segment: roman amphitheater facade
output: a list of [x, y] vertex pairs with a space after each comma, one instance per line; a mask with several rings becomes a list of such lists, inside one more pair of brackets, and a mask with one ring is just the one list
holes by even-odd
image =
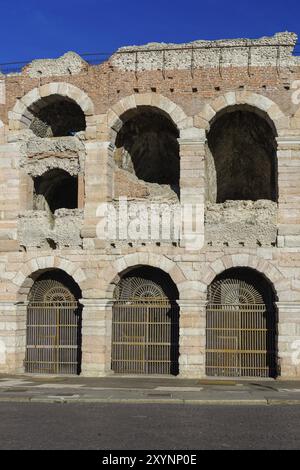
[[[102, 376], [114, 374], [169, 374], [181, 377], [265, 377], [300, 378], [300, 91], [300, 60], [292, 54], [297, 38], [293, 33], [279, 33], [274, 36], [253, 40], [196, 41], [188, 44], [154, 44], [121, 48], [101, 65], [89, 65], [75, 53], [68, 53], [58, 59], [33, 61], [19, 72], [0, 76], [0, 373], [23, 373], [80, 374], [84, 376]], [[161, 227], [173, 227], [178, 215], [180, 228], [164, 235]], [[131, 208], [139, 209], [139, 217], [132, 230]], [[131, 232], [124, 230], [127, 221], [131, 226]], [[182, 225], [191, 226], [188, 234]]]

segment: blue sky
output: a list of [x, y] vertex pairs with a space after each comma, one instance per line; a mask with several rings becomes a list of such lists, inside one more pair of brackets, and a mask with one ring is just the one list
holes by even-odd
[[278, 3], [274, 0], [158, 0], [47, 0], [0, 0], [1, 14], [0, 41], [0, 63], [14, 61], [25, 61], [32, 58], [56, 57], [69, 50], [73, 50], [79, 53], [102, 52], [111, 52], [123, 45], [141, 44], [149, 42], [185, 42], [198, 39], [210, 39], [242, 37], [256, 37], [273, 34], [278, 31], [294, 31], [300, 35], [300, 0], [288, 0]]

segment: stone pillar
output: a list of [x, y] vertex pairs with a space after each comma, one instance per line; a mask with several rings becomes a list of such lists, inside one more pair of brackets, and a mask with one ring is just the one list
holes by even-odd
[[[205, 186], [205, 144], [206, 140], [204, 131], [196, 128], [183, 129], [178, 140], [180, 145], [180, 198], [183, 209], [184, 222], [183, 231], [183, 235], [181, 243], [187, 250], [200, 250], [204, 243], [204, 208]], [[193, 224], [193, 237], [188, 236], [186, 229], [189, 224]], [[187, 217], [185, 212], [188, 206], [193, 206], [193, 211], [192, 215]], [[197, 208], [197, 224], [195, 219], [196, 214], [195, 209]]]
[[111, 200], [112, 192], [112, 173], [110, 160], [111, 152], [110, 142], [91, 141], [86, 144], [85, 184], [84, 224], [82, 229], [81, 234], [84, 239], [84, 248], [103, 248], [104, 242], [96, 238], [97, 223], [99, 222], [99, 215], [97, 215], [97, 211], [101, 203], [106, 203]]
[[18, 251], [19, 247], [19, 244], [17, 240], [17, 217], [19, 212], [20, 196], [19, 165], [19, 160], [21, 153], [21, 143], [17, 141], [18, 137], [16, 135], [16, 142], [12, 141], [14, 136], [10, 135], [12, 139], [11, 143], [0, 144], [0, 150], [1, 172], [0, 178], [1, 182], [0, 187], [0, 205], [1, 209], [0, 214], [0, 252]]
[[78, 208], [80, 209], [84, 209], [85, 194], [84, 181], [84, 175], [81, 171], [78, 175]]
[[279, 190], [278, 199], [278, 238], [277, 242], [279, 247], [300, 247], [300, 202], [297, 193], [299, 187], [300, 171], [299, 162], [300, 140], [300, 136], [286, 135], [277, 138], [278, 150], [277, 149], [278, 163], [278, 186]]
[[179, 348], [179, 373], [180, 377], [201, 377], [205, 376], [205, 336], [206, 314], [206, 302], [202, 300], [182, 300], [177, 301], [180, 307], [180, 325]]
[[20, 204], [19, 206], [20, 212], [27, 210], [32, 210], [33, 208], [33, 201], [34, 185], [33, 178], [31, 178], [28, 174], [23, 171], [20, 170], [20, 190], [19, 188], [20, 196]]
[[300, 378], [300, 302], [277, 302], [278, 314], [279, 321], [278, 326], [278, 351], [280, 371], [280, 377], [285, 379], [288, 378]]
[[24, 364], [26, 345], [26, 326], [27, 304], [25, 303], [16, 304], [15, 302], [0, 302], [0, 372], [13, 373], [24, 373]]
[[112, 302], [106, 299], [81, 299], [80, 302], [83, 306], [82, 317], [82, 361], [81, 374], [84, 376], [105, 376], [111, 372], [111, 335], [112, 313]]

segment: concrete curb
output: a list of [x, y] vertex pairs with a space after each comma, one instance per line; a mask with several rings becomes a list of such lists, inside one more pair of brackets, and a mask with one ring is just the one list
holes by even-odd
[[267, 401], [269, 405], [300, 405], [300, 400], [298, 399], [268, 399]]
[[0, 402], [29, 403], [68, 404], [91, 403], [100, 404], [165, 404], [172, 405], [170, 404], [179, 405], [223, 405], [239, 406], [280, 405], [300, 405], [300, 400], [294, 399], [249, 399], [239, 400], [235, 399], [231, 400], [213, 399], [208, 400], [186, 399], [136, 399], [132, 398], [130, 399], [124, 398], [116, 399], [89, 397], [72, 398], [70, 397], [0, 397]]

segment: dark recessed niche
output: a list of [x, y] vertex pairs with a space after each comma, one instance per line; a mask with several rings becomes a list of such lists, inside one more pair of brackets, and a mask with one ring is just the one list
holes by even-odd
[[208, 135], [208, 143], [209, 153], [207, 158], [208, 192], [211, 202], [223, 203], [228, 200], [250, 200], [255, 201], [262, 199], [277, 200], [276, 132], [268, 117], [257, 113], [254, 108], [241, 105], [230, 107], [216, 116], [211, 125]]

